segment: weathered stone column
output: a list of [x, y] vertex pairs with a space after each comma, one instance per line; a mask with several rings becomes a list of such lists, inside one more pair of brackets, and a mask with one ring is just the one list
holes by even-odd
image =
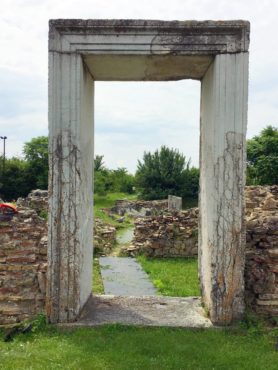
[[217, 55], [202, 80], [201, 97], [201, 109], [200, 166], [201, 170], [200, 181], [199, 272], [200, 275], [203, 301], [209, 310], [212, 322], [221, 325], [228, 324], [241, 317], [244, 310], [244, 280], [243, 276], [244, 270], [245, 231], [244, 224], [245, 144], [247, 117], [248, 63], [248, 52], [241, 53]]
[[63, 52], [63, 45], [58, 44], [59, 36], [52, 37], [50, 29], [49, 62], [49, 160], [50, 165], [49, 184], [49, 206], [48, 277], [47, 300], [46, 309], [51, 322], [68, 322], [75, 319], [81, 309], [91, 293], [92, 270], [92, 247], [93, 223], [92, 219], [93, 205], [92, 187], [93, 159], [93, 92], [94, 84], [91, 76], [83, 62], [81, 55], [74, 52]]

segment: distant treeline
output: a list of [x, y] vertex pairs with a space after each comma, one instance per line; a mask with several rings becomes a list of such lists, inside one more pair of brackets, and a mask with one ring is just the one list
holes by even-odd
[[[110, 192], [137, 193], [142, 199], [159, 199], [166, 198], [170, 194], [180, 196], [184, 198], [197, 198], [199, 189], [199, 169], [191, 166], [189, 161], [177, 150], [163, 146], [153, 153], [145, 152], [142, 159], [138, 161], [136, 175], [129, 174], [126, 168], [119, 168], [115, 170], [108, 169], [105, 165], [103, 155], [97, 155], [94, 160], [94, 192], [104, 196]], [[44, 136], [39, 136], [24, 144], [24, 158], [6, 158], [4, 167], [4, 158], [0, 156], [0, 197], [6, 200], [14, 200], [21, 196], [25, 196], [34, 188], [47, 189], [48, 183], [48, 138]], [[247, 185], [253, 185], [278, 184], [278, 129], [272, 126], [267, 126], [260, 134], [247, 141]]]

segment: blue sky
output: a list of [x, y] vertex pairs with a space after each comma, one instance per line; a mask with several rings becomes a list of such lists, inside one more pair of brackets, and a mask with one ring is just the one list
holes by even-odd
[[[249, 98], [248, 121], [248, 137], [258, 134], [262, 128], [268, 124], [278, 126], [278, 71], [277, 24], [278, 2], [274, 0], [242, 0], [172, 0], [166, 3], [159, 0], [143, 0], [139, 1], [125, 0], [84, 0], [60, 2], [52, 0], [2, 0], [0, 19], [0, 135], [7, 135], [7, 153], [9, 157], [15, 155], [22, 156], [22, 144], [35, 136], [47, 135], [47, 46], [48, 18], [137, 18], [171, 20], [210, 19], [214, 20], [241, 19], [251, 20], [251, 28]], [[111, 168], [126, 167], [132, 172], [136, 170], [137, 159], [142, 157], [144, 150], [154, 150], [163, 144], [177, 148], [192, 160], [192, 164], [198, 165], [200, 82], [188, 80], [178, 82], [96, 83], [95, 115], [96, 129], [95, 143], [96, 153], [104, 155], [106, 165]]]

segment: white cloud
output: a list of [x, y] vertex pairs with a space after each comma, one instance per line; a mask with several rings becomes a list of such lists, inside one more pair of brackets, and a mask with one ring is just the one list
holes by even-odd
[[[121, 0], [69, 0], [65, 2], [50, 0], [2, 0], [0, 19], [0, 48], [1, 52], [0, 69], [0, 135], [8, 135], [7, 147], [8, 155], [18, 154], [24, 142], [35, 136], [47, 133], [47, 44], [48, 18], [120, 18], [171, 19], [214, 19], [247, 19], [251, 21], [249, 116], [248, 137], [256, 134], [267, 124], [277, 125], [278, 109], [278, 90], [277, 86], [278, 66], [278, 48], [275, 48], [276, 22], [278, 4], [276, 0], [220, 0], [173, 0], [169, 3], [158, 0], [143, 0], [139, 1]], [[152, 150], [163, 144], [178, 147], [187, 157], [191, 156], [194, 164], [198, 163], [199, 87], [192, 82], [156, 84], [150, 85], [141, 83], [135, 84], [97, 84], [96, 113], [96, 147], [98, 152], [104, 153], [107, 164], [114, 167], [120, 165], [134, 170], [137, 158], [146, 150]], [[109, 96], [109, 107], [106, 105]]]

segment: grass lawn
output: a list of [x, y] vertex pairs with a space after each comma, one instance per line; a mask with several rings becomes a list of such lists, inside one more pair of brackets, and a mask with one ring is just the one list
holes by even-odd
[[102, 280], [101, 275], [99, 261], [99, 259], [95, 257], [93, 259], [93, 283], [92, 281], [93, 287], [93, 294], [104, 294], [104, 289]]
[[103, 213], [102, 208], [110, 208], [114, 205], [116, 200], [121, 199], [126, 199], [133, 200], [137, 199], [137, 195], [135, 194], [117, 193], [110, 193], [104, 196], [100, 196], [96, 194], [94, 196], [94, 216], [98, 218], [100, 218], [105, 222], [117, 227], [117, 228], [121, 228], [130, 226], [131, 222], [130, 218], [125, 217], [126, 221], [122, 223], [119, 223], [104, 212]]
[[17, 336], [13, 342], [4, 343], [0, 338], [0, 368], [4, 370], [16, 370], [33, 369], [52, 370], [63, 369], [100, 370], [173, 369], [188, 369], [192, 370], [199, 369], [248, 369], [277, 370], [278, 354], [274, 347], [275, 342], [273, 337], [269, 334], [250, 333], [244, 330], [230, 331], [210, 329], [206, 330], [196, 330], [161, 328], [150, 328], [130, 327], [113, 325], [95, 328], [77, 329], [70, 331], [63, 331], [46, 327], [43, 331]]
[[198, 263], [197, 258], [147, 258], [144, 256], [138, 256], [137, 259], [152, 281], [157, 288], [160, 294], [167, 296], [183, 297], [192, 296], [200, 296], [200, 291], [198, 277]]

